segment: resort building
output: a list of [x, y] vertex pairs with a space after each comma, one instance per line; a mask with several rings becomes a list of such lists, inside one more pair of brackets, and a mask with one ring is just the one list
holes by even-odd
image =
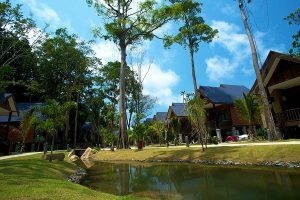
[[[8, 93], [0, 93], [0, 136], [1, 142], [0, 149], [0, 153], [7, 154], [15, 150], [16, 146], [21, 140], [20, 136], [13, 130], [19, 128], [20, 123], [24, 116], [26, 112], [28, 112], [31, 108], [44, 105], [41, 103], [16, 103], [14, 98], [12, 94]], [[32, 130], [27, 136], [25, 142], [27, 145], [27, 150], [31, 150], [31, 144], [34, 143], [35, 132]]]
[[247, 94], [250, 90], [244, 86], [238, 85], [230, 85], [222, 84], [218, 87], [200, 86], [198, 90], [202, 98], [204, 98], [207, 102], [206, 106], [205, 106], [207, 114], [207, 127], [210, 135], [218, 135], [218, 137], [222, 137], [223, 142], [228, 135], [236, 135], [247, 134], [248, 123], [240, 117], [237, 111], [234, 106], [234, 100], [243, 98], [243, 93]]
[[[284, 54], [272, 51], [270, 51], [265, 62], [262, 67], [262, 76], [263, 82], [269, 97], [269, 102], [271, 105], [275, 123], [285, 138], [300, 138], [300, 60]], [[251, 90], [252, 92], [258, 94], [259, 90], [256, 80]]]
[[174, 119], [178, 119], [179, 131], [180, 132], [179, 137], [179, 141], [182, 141], [182, 138], [186, 137], [184, 136], [193, 137], [191, 134], [192, 131], [191, 126], [185, 111], [186, 107], [186, 103], [172, 103], [171, 107], [170, 105], [167, 114], [167, 120], [169, 127], [172, 123], [173, 118]]
[[161, 121], [165, 122], [167, 119], [167, 112], [158, 112], [153, 116], [153, 120], [157, 121]]

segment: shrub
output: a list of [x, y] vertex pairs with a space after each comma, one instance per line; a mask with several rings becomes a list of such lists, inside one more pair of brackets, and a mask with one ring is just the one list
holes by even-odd
[[263, 128], [260, 128], [256, 130], [256, 135], [258, 139], [262, 140], [266, 140], [267, 138], [267, 130]]

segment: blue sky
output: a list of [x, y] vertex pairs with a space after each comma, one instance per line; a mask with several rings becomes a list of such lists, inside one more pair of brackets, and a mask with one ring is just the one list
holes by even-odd
[[[255, 75], [253, 70], [249, 44], [244, 29], [236, 0], [203, 0], [202, 14], [207, 24], [219, 30], [218, 36], [212, 43], [208, 44], [203, 43], [195, 56], [196, 72], [198, 85], [202, 85], [217, 86], [222, 83], [244, 85], [250, 89], [255, 79]], [[190, 61], [188, 51], [177, 45], [172, 46], [170, 49], [164, 49], [161, 40], [152, 40], [140, 45], [129, 54], [128, 63], [135, 66], [139, 64], [142, 66], [142, 77], [150, 66], [150, 70], [144, 80], [144, 93], [158, 98], [158, 102], [152, 112], [163, 111], [167, 111], [168, 106], [173, 102], [181, 102], [183, 98], [179, 95], [181, 91], [192, 92], [193, 88], [191, 76]], [[263, 63], [269, 51], [272, 50], [285, 53], [289, 50], [292, 40], [292, 36], [299, 27], [288, 25], [283, 18], [296, 9], [299, 4], [294, 0], [254, 0], [248, 5], [252, 27], [256, 40], [261, 61]], [[51, 32], [60, 27], [67, 27], [70, 32], [79, 35], [80, 39], [89, 40], [94, 39], [91, 31], [93, 26], [102, 26], [101, 18], [97, 15], [94, 9], [87, 6], [85, 0], [17, 0], [14, 2], [23, 4], [23, 10], [27, 16], [32, 13], [33, 17], [37, 22], [39, 27], [43, 28], [46, 23], [50, 25], [47, 32]], [[104, 63], [108, 61], [119, 59], [118, 50], [112, 42], [97, 39], [93, 48], [98, 56], [102, 59]], [[159, 36], [165, 33], [172, 33], [176, 32], [176, 25], [169, 23], [156, 32]], [[140, 59], [136, 52], [144, 52], [143, 62], [139, 62]]]

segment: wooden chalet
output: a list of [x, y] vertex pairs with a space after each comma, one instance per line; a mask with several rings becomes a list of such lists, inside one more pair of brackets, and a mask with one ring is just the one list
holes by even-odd
[[171, 107], [170, 105], [167, 114], [167, 121], [169, 125], [170, 123], [173, 118], [177, 118], [179, 122], [180, 135], [179, 136], [180, 140], [183, 140], [180, 138], [184, 138], [184, 136], [188, 136], [191, 137], [191, 133], [192, 131], [191, 126], [185, 111], [186, 107], [186, 103], [172, 103]]
[[[261, 69], [263, 82], [266, 89], [270, 104], [271, 104], [273, 115], [275, 122], [276, 126], [280, 129], [283, 134], [284, 138], [300, 138], [300, 60], [292, 57], [288, 55], [272, 51], [270, 51]], [[259, 93], [259, 89], [256, 80], [251, 90], [254, 93]]]
[[242, 119], [239, 115], [237, 111], [234, 106], [234, 100], [243, 98], [243, 93], [248, 93], [249, 89], [244, 86], [238, 85], [230, 85], [222, 84], [218, 87], [200, 86], [198, 90], [202, 98], [205, 98], [207, 102], [206, 107], [205, 105], [207, 116], [207, 122], [206, 122], [208, 130], [211, 135], [216, 135], [216, 129], [220, 129], [221, 133], [222, 140], [224, 141], [228, 135], [236, 135], [247, 134], [248, 122]]
[[[14, 150], [18, 142], [22, 142], [20, 136], [13, 130], [18, 128], [20, 123], [24, 116], [26, 112], [28, 112], [31, 108], [44, 105], [41, 103], [16, 103], [14, 98], [12, 94], [8, 93], [0, 93], [0, 136], [1, 142], [0, 149], [0, 153], [5, 154], [9, 154], [11, 150]], [[25, 143], [28, 145], [27, 150], [30, 150], [30, 146], [34, 141], [35, 132], [32, 130], [27, 136]]]

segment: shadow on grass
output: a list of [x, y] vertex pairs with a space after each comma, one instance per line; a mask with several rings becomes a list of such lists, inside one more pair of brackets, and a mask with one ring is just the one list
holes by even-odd
[[56, 161], [50, 162], [46, 160], [42, 159], [40, 155], [37, 155], [37, 156], [25, 158], [19, 158], [4, 160], [0, 161], [0, 173], [5, 176], [25, 178], [26, 177], [30, 177], [30, 179], [52, 178], [56, 178], [57, 176], [61, 177], [65, 177], [69, 175], [75, 167], [74, 165], [65, 161]]
[[235, 156], [239, 155], [239, 147], [216, 147], [214, 148], [210, 148], [206, 149], [203, 153], [202, 149], [196, 148], [191, 148], [169, 149], [163, 149], [165, 150], [160, 149], [156, 150], [153, 154], [154, 155], [148, 157], [147, 160], [152, 161], [160, 160], [163, 161], [182, 161], [203, 160], [219, 160], [228, 159], [228, 156]]

